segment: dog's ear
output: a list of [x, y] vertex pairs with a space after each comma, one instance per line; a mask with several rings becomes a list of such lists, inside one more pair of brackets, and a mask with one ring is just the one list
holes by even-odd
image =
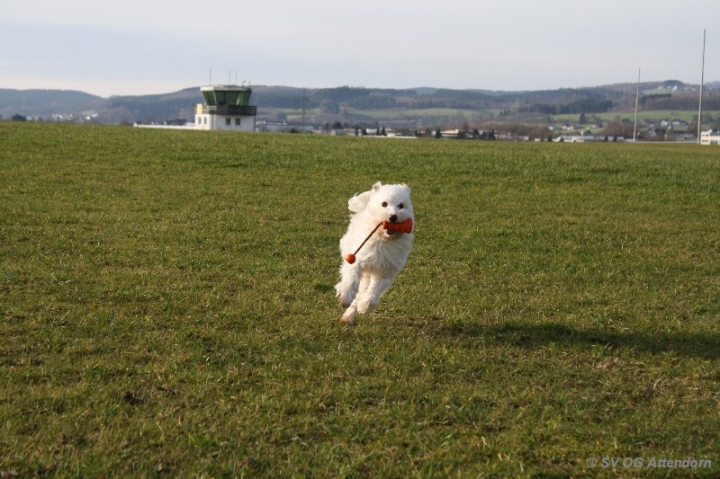
[[410, 187], [406, 184], [404, 183], [403, 182], [400, 186], [405, 189], [406, 189], [409, 194], [411, 191]]
[[382, 183], [378, 181], [378, 182], [375, 183], [372, 188], [372, 191], [376, 192], [382, 187]]
[[354, 195], [348, 202], [348, 207], [350, 211], [356, 213], [362, 211], [368, 204], [369, 200], [373, 193], [373, 190]]

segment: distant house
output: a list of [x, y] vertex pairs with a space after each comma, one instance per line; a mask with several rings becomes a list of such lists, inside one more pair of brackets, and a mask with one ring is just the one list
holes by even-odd
[[581, 143], [587, 142], [596, 141], [596, 137], [593, 135], [561, 135], [552, 141], [558, 142]]
[[720, 131], [709, 130], [707, 131], [701, 132], [701, 145], [720, 145]]
[[457, 139], [460, 131], [459, 129], [453, 129], [449, 130], [442, 130], [441, 133], [442, 138], [455, 139]]
[[650, 137], [664, 136], [666, 133], [666, 129], [662, 128], [657, 128], [653, 126], [653, 127], [648, 128], [647, 132]]

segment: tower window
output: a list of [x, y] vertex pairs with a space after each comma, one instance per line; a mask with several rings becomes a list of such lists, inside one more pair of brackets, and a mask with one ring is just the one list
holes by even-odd
[[230, 126], [231, 124], [231, 120], [230, 118], [226, 118], [225, 121], [226, 126]]
[[240, 126], [241, 124], [241, 119], [239, 118], [235, 118], [235, 124], [236, 126]]

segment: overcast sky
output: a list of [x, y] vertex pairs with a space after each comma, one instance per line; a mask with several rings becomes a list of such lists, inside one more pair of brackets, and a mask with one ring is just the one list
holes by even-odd
[[592, 2], [581, 0], [454, 0], [364, 0], [352, 3], [341, 0], [217, 0], [204, 2], [181, 0], [0, 0], [0, 88], [40, 88], [80, 90], [106, 97], [113, 95], [165, 93], [210, 83], [247, 82], [256, 85], [282, 85], [315, 88], [343, 86], [393, 88], [428, 86], [459, 89], [526, 90], [570, 88], [636, 81], [639, 67], [642, 81], [675, 80], [700, 84], [703, 32], [707, 28], [705, 82], [720, 80], [720, 0], [603, 0]]

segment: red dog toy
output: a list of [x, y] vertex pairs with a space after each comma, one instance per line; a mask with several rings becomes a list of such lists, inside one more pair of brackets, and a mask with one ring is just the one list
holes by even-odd
[[345, 260], [352, 265], [356, 260], [356, 255], [364, 245], [381, 225], [385, 230], [390, 231], [404, 233], [411, 233], [413, 225], [412, 219], [410, 217], [404, 221], [399, 223], [394, 223], [386, 221], [379, 222], [357, 249], [353, 255], [353, 253], [346, 255]]

